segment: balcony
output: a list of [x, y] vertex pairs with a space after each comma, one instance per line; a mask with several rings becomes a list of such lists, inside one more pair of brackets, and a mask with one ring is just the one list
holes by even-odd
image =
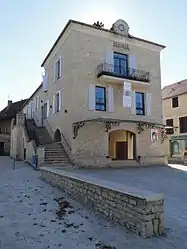
[[105, 80], [111, 82], [123, 83], [125, 80], [140, 84], [141, 83], [145, 84], [149, 84], [150, 82], [150, 76], [149, 72], [144, 72], [146, 71], [130, 68], [129, 68], [126, 70], [120, 70], [120, 68], [117, 68], [115, 69], [114, 65], [110, 64], [108, 64], [104, 62], [97, 66], [97, 78]]

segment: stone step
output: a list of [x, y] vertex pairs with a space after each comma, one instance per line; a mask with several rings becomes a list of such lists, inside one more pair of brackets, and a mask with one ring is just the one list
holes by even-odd
[[56, 154], [61, 153], [66, 154], [65, 150], [45, 150], [45, 153], [49, 153], [50, 154], [51, 153]]
[[67, 155], [65, 151], [61, 151], [55, 152], [57, 151], [52, 151], [48, 152], [50, 151], [45, 151], [45, 155], [56, 155], [54, 156], [63, 155]]
[[52, 157], [45, 158], [47, 157], [43, 158], [47, 161], [67, 161], [70, 160], [66, 157], [62, 158]]
[[113, 167], [121, 167], [134, 166], [138, 166], [139, 165], [137, 161], [135, 160], [112, 160], [111, 165]]
[[70, 164], [70, 162], [68, 161], [57, 161], [53, 160], [55, 161], [44, 161], [45, 164], [54, 164], [52, 163], [59, 164]]
[[53, 164], [54, 163], [49, 164], [51, 163], [47, 164], [49, 163], [45, 163], [45, 167], [60, 167], [58, 168], [63, 167], [71, 166], [70, 165], [70, 163], [64, 163], [66, 164], [59, 163], [61, 164], [57, 163]]
[[52, 156], [48, 157], [44, 156], [46, 157], [43, 159], [48, 160], [54, 159], [52, 160], [68, 160], [68, 157], [66, 156], [56, 157]]

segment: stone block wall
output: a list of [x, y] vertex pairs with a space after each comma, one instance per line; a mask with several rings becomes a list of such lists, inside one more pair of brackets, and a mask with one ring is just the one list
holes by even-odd
[[[41, 168], [41, 177], [49, 183], [62, 189], [71, 196], [79, 201], [96, 210], [100, 212], [112, 220], [119, 223], [132, 231], [133, 231], [144, 238], [147, 238], [157, 234], [164, 234], [164, 200], [162, 195], [155, 195], [145, 194], [135, 193], [134, 187], [129, 190], [129, 187], [123, 185], [123, 190], [119, 187], [111, 186], [110, 182], [104, 181], [98, 184], [94, 178], [87, 180], [73, 174], [72, 172], [70, 173], [61, 170], [57, 170], [50, 168]], [[124, 190], [125, 187], [127, 191]]]

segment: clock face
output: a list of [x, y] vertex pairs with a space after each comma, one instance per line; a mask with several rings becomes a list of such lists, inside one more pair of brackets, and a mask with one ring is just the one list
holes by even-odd
[[120, 31], [124, 31], [124, 25], [120, 24], [118, 27]]

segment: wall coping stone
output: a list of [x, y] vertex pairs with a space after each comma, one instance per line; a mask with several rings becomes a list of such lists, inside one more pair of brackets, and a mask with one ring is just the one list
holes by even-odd
[[76, 174], [76, 171], [75, 173], [66, 171], [65, 170], [57, 169], [50, 167], [41, 167], [40, 170], [42, 170], [54, 173], [55, 174], [65, 176], [74, 179], [84, 182], [87, 182], [101, 187], [110, 189], [117, 192], [121, 193], [137, 198], [144, 200], [146, 200], [148, 202], [163, 200], [164, 200], [164, 195], [160, 193], [155, 193], [151, 191], [145, 190], [123, 184], [120, 184], [116, 182], [111, 182], [106, 180], [102, 180], [102, 181], [95, 177], [82, 174]]

